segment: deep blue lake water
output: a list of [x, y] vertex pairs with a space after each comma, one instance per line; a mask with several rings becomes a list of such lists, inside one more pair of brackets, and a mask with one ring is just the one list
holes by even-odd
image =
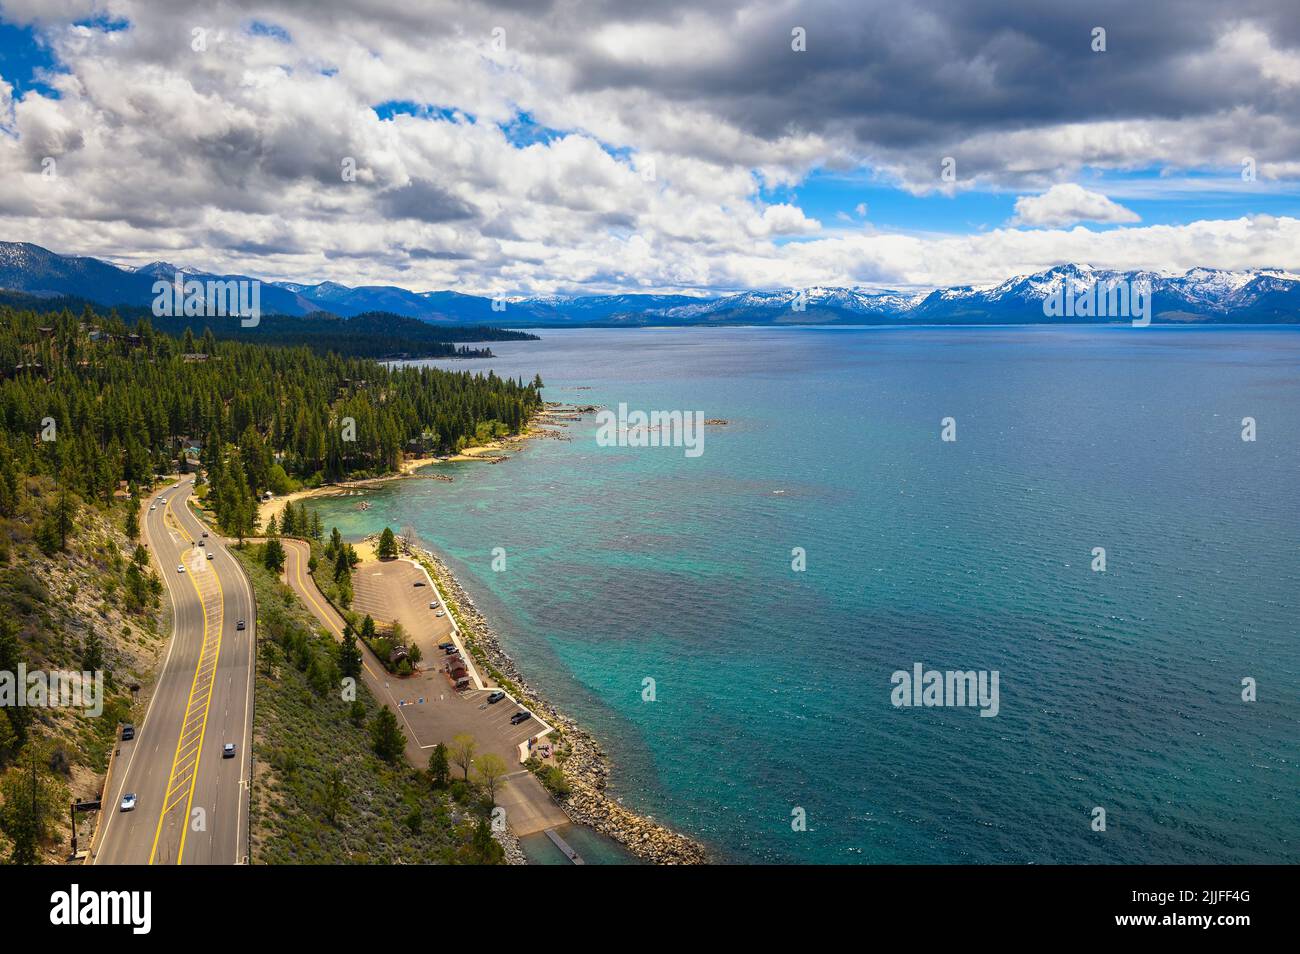
[[[625, 802], [703, 840], [719, 860], [766, 862], [1294, 862], [1300, 833], [1300, 623], [1300, 333], [1296, 329], [1038, 328], [961, 329], [734, 329], [541, 331], [541, 342], [492, 343], [497, 359], [441, 364], [545, 380], [547, 400], [700, 412], [731, 423], [706, 429], [703, 454], [689, 459], [680, 448], [599, 447], [593, 418], [569, 426], [570, 441], [536, 440], [503, 464], [439, 464], [454, 482], [410, 480], [367, 492], [373, 509], [357, 511], [357, 497], [319, 500], [323, 518], [349, 536], [409, 525], [452, 566], [536, 686], [601, 738], [614, 762], [614, 789]], [[996, 718], [969, 707], [894, 707], [890, 674], [917, 664], [940, 670], [997, 670], [1001, 695]], [[944, 417], [956, 419], [956, 442], [939, 439]], [[1258, 439], [1242, 441], [1242, 418], [1255, 418]], [[1094, 546], [1106, 548], [1106, 572], [1092, 570]], [[1241, 699], [1246, 677], [1257, 681], [1257, 702]], [[1091, 830], [1094, 808], [1106, 809], [1106, 831]], [[792, 570], [793, 548], [806, 551], [806, 571]], [[495, 547], [507, 552], [504, 572], [491, 569]], [[643, 701], [645, 679], [654, 679], [655, 701]]]

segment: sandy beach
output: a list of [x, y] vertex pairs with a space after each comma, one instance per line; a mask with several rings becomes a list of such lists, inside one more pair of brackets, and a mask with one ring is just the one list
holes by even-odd
[[432, 464], [462, 461], [474, 461], [493, 463], [509, 458], [506, 451], [516, 447], [526, 441], [555, 432], [544, 426], [547, 412], [543, 411], [523, 432], [473, 447], [452, 455], [405, 458], [397, 472], [376, 477], [338, 482], [300, 490], [262, 502], [259, 506], [260, 526], [264, 527], [272, 517], [279, 518], [288, 502], [297, 503], [308, 498], [345, 495], [350, 491], [378, 485], [386, 482], [413, 477], [421, 469]]
[[403, 461], [398, 472], [378, 477], [327, 484], [314, 488], [307, 488], [261, 502], [259, 506], [260, 527], [264, 527], [273, 516], [278, 520], [287, 504], [314, 497], [344, 495], [350, 490], [370, 486], [388, 481], [410, 477], [420, 468], [447, 458], [427, 457], [412, 457]]

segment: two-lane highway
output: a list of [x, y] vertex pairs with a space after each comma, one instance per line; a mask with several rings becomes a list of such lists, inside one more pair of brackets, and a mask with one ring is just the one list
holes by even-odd
[[[121, 741], [104, 809], [107, 814], [91, 861], [96, 864], [233, 864], [247, 861], [248, 781], [251, 773], [252, 683], [255, 654], [255, 610], [251, 589], [236, 559], [217, 536], [203, 536], [205, 528], [185, 503], [194, 486], [188, 479], [157, 494], [142, 520], [142, 536], [163, 578], [173, 607], [174, 629], [158, 683], [133, 740]], [[126, 794], [137, 796], [134, 811], [119, 810]], [[233, 757], [224, 756], [227, 743], [236, 745]]]

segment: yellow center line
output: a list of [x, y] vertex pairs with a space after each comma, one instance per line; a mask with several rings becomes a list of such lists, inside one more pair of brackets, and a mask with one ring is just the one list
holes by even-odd
[[[192, 738], [192, 730], [186, 731], [193, 719], [189, 712], [199, 691], [199, 684], [208, 650], [209, 621], [205, 598], [192, 574], [187, 573], [198, 597], [203, 617], [203, 639], [176, 749], [169, 778], [169, 789], [163, 798], [166, 803], [173, 793], [184, 788], [184, 780], [177, 786], [172, 786], [180, 766], [188, 762], [188, 755], [182, 761], [182, 750], [187, 734]], [[197, 760], [189, 772], [187, 801], [176, 864], [181, 863], [189, 827], [189, 820], [197, 777]], [[207, 693], [199, 710], [201, 721], [199, 725], [198, 751], [201, 751], [206, 732], [207, 720], [215, 679], [209, 678], [207, 684]], [[179, 798], [175, 803], [165, 804], [159, 819], [151, 851], [149, 863], [154, 863], [164, 821], [169, 811], [179, 804]], [[163, 514], [171, 517], [176, 527], [189, 543], [194, 541], [171, 510], [170, 498]], [[214, 655], [214, 666], [220, 655], [222, 635], [218, 626]], [[219, 606], [224, 606], [224, 596], [218, 576], [214, 573], [218, 588]]]

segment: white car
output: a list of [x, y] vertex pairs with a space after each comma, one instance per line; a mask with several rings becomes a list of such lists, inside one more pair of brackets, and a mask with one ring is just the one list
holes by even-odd
[[158, 505], [154, 504], [149, 507], [150, 511], [156, 511]]
[[185, 568], [184, 564], [178, 564], [177, 569], [177, 573], [182, 573], [186, 572], [186, 568]]
[[444, 612], [442, 610], [438, 610], [435, 615], [437, 617], [442, 617], [444, 616]]
[[206, 557], [206, 559], [210, 561], [214, 559], [214, 554], [211, 552], [207, 552]]
[[132, 811], [136, 808], [137, 797], [135, 793], [128, 793], [123, 796], [120, 805], [120, 812], [126, 812]]

